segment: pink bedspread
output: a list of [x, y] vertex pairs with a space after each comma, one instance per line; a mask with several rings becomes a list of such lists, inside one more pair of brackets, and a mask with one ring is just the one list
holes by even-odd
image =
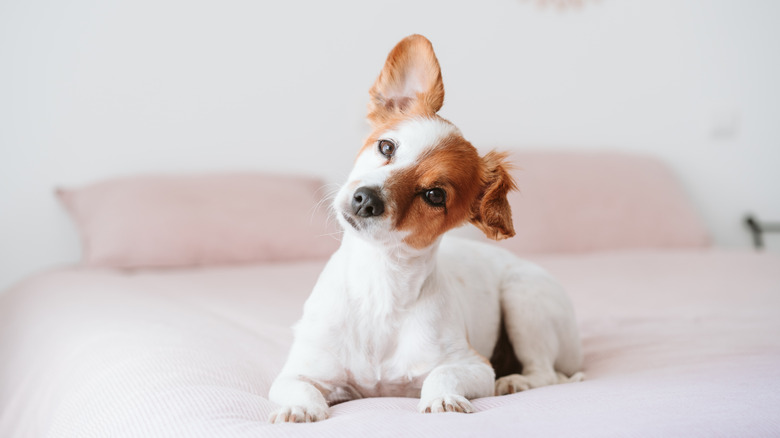
[[660, 251], [533, 258], [563, 281], [575, 302], [583, 334], [586, 382], [553, 386], [512, 395], [475, 400], [476, 414], [418, 414], [415, 400], [399, 398], [365, 399], [334, 406], [331, 419], [316, 424], [268, 425], [265, 420], [274, 405], [266, 399], [268, 388], [284, 360], [291, 341], [290, 327], [325, 261], [195, 270], [130, 272], [77, 268], [58, 269], [33, 277], [0, 296], [0, 437], [143, 437], [378, 436], [616, 436], [649, 437], [780, 436], [780, 257], [743, 252], [709, 251]]

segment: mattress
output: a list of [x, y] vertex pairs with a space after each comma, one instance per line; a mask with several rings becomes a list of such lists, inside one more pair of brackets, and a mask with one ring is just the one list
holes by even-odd
[[334, 405], [330, 419], [318, 423], [270, 425], [266, 420], [275, 405], [267, 399], [268, 389], [284, 361], [292, 340], [291, 325], [300, 317], [302, 306], [326, 260], [212, 268], [170, 270], [119, 270], [63, 266], [31, 277], [0, 294], [0, 437], [110, 437], [501, 436], [649, 436], [780, 436], [780, 257], [771, 254], [718, 250], [660, 250], [536, 257], [532, 259], [553, 273], [567, 287], [577, 310], [584, 348], [586, 381], [474, 400], [475, 414], [421, 414], [415, 411], [417, 400], [405, 398], [369, 398]]

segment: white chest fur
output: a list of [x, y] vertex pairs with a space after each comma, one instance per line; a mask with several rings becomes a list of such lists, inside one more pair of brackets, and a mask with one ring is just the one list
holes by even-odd
[[[499, 315], [495, 274], [467, 272], [457, 261], [466, 253], [468, 259], [479, 257], [467, 242], [467, 251], [459, 244], [445, 244], [440, 255], [437, 245], [424, 251], [402, 254], [379, 253], [372, 247], [353, 237], [347, 240], [327, 265], [305, 307], [303, 319], [296, 327], [296, 345], [308, 345], [293, 352], [321, 362], [322, 375], [309, 377], [325, 390], [346, 398], [374, 396], [401, 396], [418, 397], [423, 380], [431, 370], [443, 363], [456, 362], [475, 350], [488, 357], [497, 336]], [[482, 264], [467, 263], [470, 270], [478, 269]]]

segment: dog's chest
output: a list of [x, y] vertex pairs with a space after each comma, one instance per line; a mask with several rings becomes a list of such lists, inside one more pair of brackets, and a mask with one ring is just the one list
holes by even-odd
[[422, 381], [434, 367], [438, 365], [444, 356], [441, 348], [434, 340], [436, 335], [432, 327], [420, 319], [415, 310], [391, 312], [387, 314], [369, 313], [360, 317], [349, 316], [343, 320], [337, 329], [339, 333], [338, 349], [342, 352], [341, 358], [345, 373], [345, 379], [340, 382], [332, 382], [335, 386], [360, 397], [390, 396], [407, 397], [419, 397]]

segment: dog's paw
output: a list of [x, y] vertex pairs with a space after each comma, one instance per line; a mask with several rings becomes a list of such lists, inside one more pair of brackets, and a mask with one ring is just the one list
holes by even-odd
[[561, 383], [568, 383], [579, 382], [584, 381], [585, 377], [584, 373], [582, 372], [577, 372], [570, 377], [558, 372], [558, 382]]
[[504, 395], [511, 394], [531, 389], [531, 385], [529, 381], [526, 377], [519, 374], [513, 374], [499, 378], [495, 383], [495, 395], [499, 396]]
[[430, 400], [421, 400], [418, 406], [418, 410], [423, 413], [457, 412], [464, 413], [471, 413], [476, 412], [469, 400], [462, 396], [458, 395], [445, 395], [445, 396], [434, 398]]
[[268, 422], [276, 424], [289, 422], [292, 423], [304, 423], [320, 421], [328, 418], [328, 414], [327, 409], [309, 408], [298, 406], [285, 406], [271, 413], [269, 417]]

